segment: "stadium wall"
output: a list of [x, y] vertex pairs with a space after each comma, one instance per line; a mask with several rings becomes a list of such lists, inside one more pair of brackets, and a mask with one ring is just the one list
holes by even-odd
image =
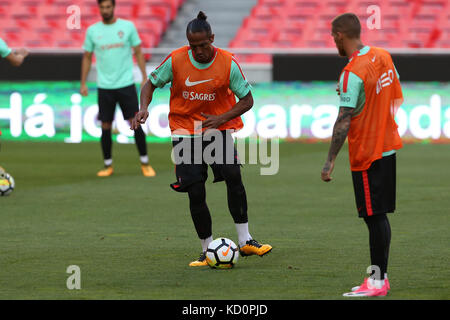
[[59, 54], [45, 53], [41, 54], [37, 53], [33, 53], [26, 58], [20, 68], [13, 67], [4, 59], [0, 59], [0, 81], [46, 81], [69, 80], [79, 80], [80, 78], [82, 55], [81, 53], [71, 53]]
[[[243, 64], [243, 68], [251, 83], [275, 81], [336, 81], [347, 60], [339, 56], [333, 51], [328, 50], [324, 53], [318, 52], [312, 53], [273, 53], [273, 64]], [[80, 76], [82, 53], [76, 52], [70, 52], [62, 54], [45, 53], [35, 53], [29, 56], [20, 68], [15, 68], [9, 65], [4, 59], [0, 59], [0, 81], [46, 81], [67, 80], [78, 81]], [[450, 81], [450, 73], [445, 71], [450, 69], [450, 53], [416, 53], [412, 52], [403, 53], [393, 53], [392, 56], [397, 69], [401, 76], [401, 81], [436, 81], [445, 82]], [[90, 73], [90, 80], [95, 81], [95, 64]], [[156, 66], [147, 65], [150, 70]]]
[[[331, 81], [337, 81], [340, 73], [343, 68], [347, 63], [347, 59], [335, 55], [321, 54], [276, 54], [273, 56], [272, 81], [312, 81], [316, 80]], [[450, 54], [403, 54], [392, 54], [393, 61], [400, 75], [401, 81], [439, 81], [441, 82], [450, 81], [450, 73], [443, 70], [450, 70]]]

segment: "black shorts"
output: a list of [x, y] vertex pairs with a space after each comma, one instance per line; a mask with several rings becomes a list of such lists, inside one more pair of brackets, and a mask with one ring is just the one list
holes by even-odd
[[396, 195], [396, 154], [393, 154], [374, 161], [367, 171], [352, 171], [352, 175], [356, 202], [359, 217], [366, 217], [378, 214], [391, 213], [395, 211]]
[[[208, 164], [214, 173], [214, 178], [213, 182], [225, 181], [222, 173], [226, 166], [236, 166], [240, 171], [240, 164], [237, 151], [234, 145], [234, 141], [229, 131], [216, 131], [217, 135], [221, 135], [222, 139], [217, 139], [213, 136], [203, 135], [199, 137], [190, 137], [172, 138], [173, 148], [173, 159], [175, 162], [175, 173], [177, 181], [169, 186], [174, 190], [180, 192], [187, 192], [187, 188], [194, 183], [199, 182], [205, 182], [208, 177]], [[220, 143], [220, 149], [214, 147], [213, 142]]]
[[115, 89], [106, 89], [98, 88], [98, 97], [99, 115], [98, 119], [102, 122], [112, 122], [114, 119], [116, 105], [118, 102], [122, 112], [125, 120], [132, 119], [136, 113], [139, 109], [139, 106], [136, 88], [134, 84], [126, 87]]

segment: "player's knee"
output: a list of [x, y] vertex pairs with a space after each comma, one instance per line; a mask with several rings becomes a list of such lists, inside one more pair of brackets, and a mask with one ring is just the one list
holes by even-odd
[[234, 185], [243, 183], [242, 182], [241, 173], [239, 165], [227, 165], [222, 167], [222, 173], [223, 177], [227, 184], [234, 184]]
[[101, 128], [104, 130], [111, 130], [112, 126], [112, 123], [110, 122], [102, 122], [101, 124]]
[[198, 182], [197, 182], [188, 187], [187, 191], [188, 193], [191, 206], [201, 204], [205, 202], [206, 200], [206, 191], [204, 183]]

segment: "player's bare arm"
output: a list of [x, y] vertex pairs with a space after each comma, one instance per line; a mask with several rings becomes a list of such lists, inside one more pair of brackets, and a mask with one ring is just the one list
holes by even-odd
[[140, 93], [140, 107], [139, 111], [132, 120], [131, 123], [131, 129], [134, 130], [138, 129], [141, 123], [142, 125], [147, 119], [149, 114], [148, 111], [148, 107], [152, 100], [153, 93], [156, 88], [152, 83], [151, 81], [146, 81], [146, 82], [143, 86]]
[[227, 112], [219, 115], [213, 115], [202, 113], [200, 114], [206, 118], [202, 123], [202, 127], [205, 128], [216, 129], [227, 122], [235, 118], [240, 116], [251, 109], [253, 105], [254, 101], [253, 102], [253, 97], [250, 91], [246, 96], [239, 100], [237, 104]]
[[141, 45], [138, 45], [134, 47], [133, 46], [134, 52], [138, 66], [141, 72], [142, 77], [141, 88], [142, 88], [147, 81], [147, 77], [145, 64], [145, 60], [144, 55], [142, 51]]
[[349, 107], [340, 107], [338, 116], [336, 121], [334, 125], [332, 138], [327, 159], [324, 166], [322, 170], [321, 177], [323, 181], [328, 182], [332, 180], [331, 175], [334, 167], [334, 163], [337, 156], [339, 152], [347, 137], [350, 126], [352, 115], [354, 109]]
[[82, 61], [81, 72], [80, 94], [83, 96], [87, 96], [88, 94], [88, 89], [86, 85], [87, 78], [92, 62], [92, 52], [89, 52], [85, 51], [83, 55]]
[[23, 62], [25, 58], [29, 53], [26, 49], [22, 48], [12, 52], [7, 56], [6, 55], [6, 59], [11, 65], [16, 67], [21, 65]]

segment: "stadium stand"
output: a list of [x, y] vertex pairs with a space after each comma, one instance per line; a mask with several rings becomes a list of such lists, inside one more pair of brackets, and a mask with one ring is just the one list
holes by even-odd
[[[335, 46], [330, 33], [330, 22], [337, 15], [344, 12], [354, 12], [359, 16], [362, 22], [362, 37], [365, 42], [375, 46], [390, 48], [450, 48], [450, 2], [446, 0], [353, 0], [346, 1], [339, 0], [258, 0], [257, 4], [252, 10], [249, 16], [244, 19], [242, 24], [235, 36], [229, 43], [229, 47], [234, 48], [331, 48]], [[367, 9], [372, 5], [376, 5], [380, 8], [381, 18], [381, 28], [369, 30], [366, 22], [373, 12]], [[270, 55], [260, 54], [239, 56], [240, 61], [249, 62], [270, 62]]]
[[[44, 48], [79, 49], [83, 44], [86, 28], [91, 24], [101, 20], [96, 0], [0, 0], [0, 15], [1, 27], [0, 34], [10, 47]], [[121, 0], [117, 1], [115, 13], [118, 17], [131, 20], [135, 23], [143, 42], [143, 47], [148, 48], [157, 46], [163, 34], [176, 16], [179, 8], [185, 0]], [[79, 6], [81, 15], [81, 29], [67, 29], [66, 24], [67, 20], [72, 12], [69, 8], [74, 5]]]
[[[330, 33], [330, 21], [338, 14], [349, 11], [354, 12], [361, 18], [363, 30], [363, 41], [371, 45], [389, 48], [450, 48], [450, 1], [446, 0], [244, 0], [118, 0], [116, 6], [116, 16], [131, 20], [135, 23], [143, 42], [143, 48], [153, 48], [157, 47], [174, 48], [185, 44], [184, 30], [188, 21], [192, 19], [199, 10], [204, 10], [214, 25], [216, 44], [221, 47], [240, 48], [334, 48], [334, 43]], [[12, 47], [21, 47], [47, 49], [80, 49], [84, 40], [86, 27], [100, 19], [96, 0], [0, 0], [0, 36]], [[74, 5], [81, 9], [81, 29], [67, 29], [66, 24], [70, 13], [67, 9]], [[381, 28], [369, 30], [366, 22], [372, 13], [367, 8], [372, 5], [377, 5], [381, 10]], [[272, 58], [269, 54], [256, 53], [237, 56], [241, 62], [258, 63], [270, 63]], [[155, 61], [159, 61], [161, 56], [154, 54]], [[151, 55], [146, 55], [147, 61]]]
[[[187, 24], [197, 15], [200, 10], [205, 12], [212, 26], [215, 37], [214, 42], [216, 46], [224, 48], [228, 46], [229, 42], [233, 39], [243, 21], [250, 13], [252, 9], [256, 4], [257, 0], [190, 0], [186, 0], [182, 7], [179, 11], [176, 19], [171, 25], [165, 33], [159, 45], [162, 48], [176, 48], [187, 44], [185, 32]], [[152, 62], [158, 64], [166, 57], [166, 53], [161, 55], [156, 54], [152, 55]]]

